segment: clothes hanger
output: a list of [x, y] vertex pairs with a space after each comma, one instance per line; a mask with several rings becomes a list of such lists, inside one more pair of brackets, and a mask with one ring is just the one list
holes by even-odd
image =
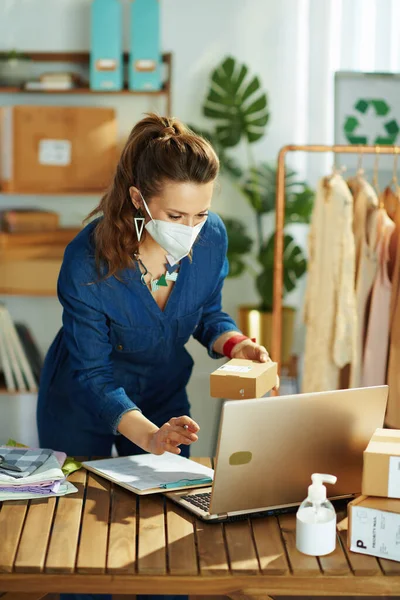
[[390, 183], [386, 187], [382, 195], [382, 200], [389, 217], [393, 219], [396, 213], [400, 199], [400, 187], [397, 175], [398, 167], [398, 159], [400, 151], [400, 147], [396, 146], [394, 148], [394, 157], [392, 177]]

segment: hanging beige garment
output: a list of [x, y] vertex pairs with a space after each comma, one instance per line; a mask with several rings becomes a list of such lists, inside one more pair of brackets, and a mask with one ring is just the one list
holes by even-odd
[[362, 383], [362, 362], [367, 316], [367, 307], [378, 267], [378, 262], [376, 249], [377, 241], [377, 221], [378, 215], [377, 211], [378, 201], [377, 195], [372, 187], [366, 180], [362, 180], [357, 194], [354, 199], [354, 222], [353, 226], [356, 250], [356, 302], [357, 320], [356, 347], [354, 357], [351, 364], [349, 387], [360, 387]]
[[382, 385], [386, 383], [387, 357], [389, 339], [390, 304], [391, 300], [392, 284], [388, 276], [389, 253], [389, 245], [395, 226], [394, 222], [389, 218], [385, 209], [378, 209], [378, 241], [377, 245], [378, 271], [373, 285], [364, 352], [362, 372], [362, 386], [373, 386]]
[[355, 345], [356, 318], [354, 285], [355, 271], [355, 254], [354, 237], [352, 229], [353, 219], [353, 198], [345, 181], [339, 174], [319, 181], [309, 235], [309, 251], [308, 274], [304, 311], [304, 320], [306, 324], [306, 339], [302, 388], [304, 392], [329, 390], [338, 388], [339, 372], [342, 367], [352, 361]]
[[[389, 386], [389, 391], [388, 404], [385, 422], [386, 427], [400, 429], [400, 328], [400, 243], [397, 244], [392, 282], [392, 290], [390, 310], [390, 329], [389, 352], [387, 382]], [[399, 197], [396, 212], [394, 216], [397, 238], [400, 239], [400, 199]]]

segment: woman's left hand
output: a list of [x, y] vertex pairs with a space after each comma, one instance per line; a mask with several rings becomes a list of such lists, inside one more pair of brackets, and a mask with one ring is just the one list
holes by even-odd
[[240, 342], [234, 346], [231, 352], [231, 358], [245, 359], [250, 360], [257, 361], [262, 363], [271, 361], [269, 354], [265, 347], [261, 346], [254, 342], [250, 339], [247, 339]]
[[[268, 352], [264, 346], [261, 346], [254, 342], [250, 339], [246, 339], [234, 346], [231, 352], [231, 358], [245, 359], [250, 360], [257, 361], [262, 363], [271, 362], [271, 359]], [[274, 389], [278, 390], [280, 386], [280, 379], [278, 375], [277, 376], [276, 384]]]

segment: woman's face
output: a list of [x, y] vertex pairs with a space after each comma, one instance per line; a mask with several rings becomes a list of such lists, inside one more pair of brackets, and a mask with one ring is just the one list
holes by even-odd
[[[152, 218], [170, 222], [180, 223], [189, 226], [193, 227], [205, 220], [210, 209], [214, 186], [214, 182], [203, 184], [166, 182], [164, 185], [160, 194], [149, 199], [144, 198], [149, 208]], [[133, 187], [130, 190], [132, 201], [137, 208], [141, 208], [147, 222], [150, 218], [144, 206], [137, 189]]]

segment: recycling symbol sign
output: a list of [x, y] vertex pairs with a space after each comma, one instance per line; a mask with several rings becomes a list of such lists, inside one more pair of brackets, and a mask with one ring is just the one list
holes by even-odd
[[[399, 124], [395, 118], [391, 117], [391, 108], [384, 99], [358, 99], [354, 106], [355, 113], [346, 117], [343, 127], [345, 136], [350, 144], [365, 145], [363, 144], [380, 145], [394, 145], [400, 132], [400, 128]], [[364, 129], [366, 116], [375, 123], [375, 128], [378, 133], [368, 136]]]

